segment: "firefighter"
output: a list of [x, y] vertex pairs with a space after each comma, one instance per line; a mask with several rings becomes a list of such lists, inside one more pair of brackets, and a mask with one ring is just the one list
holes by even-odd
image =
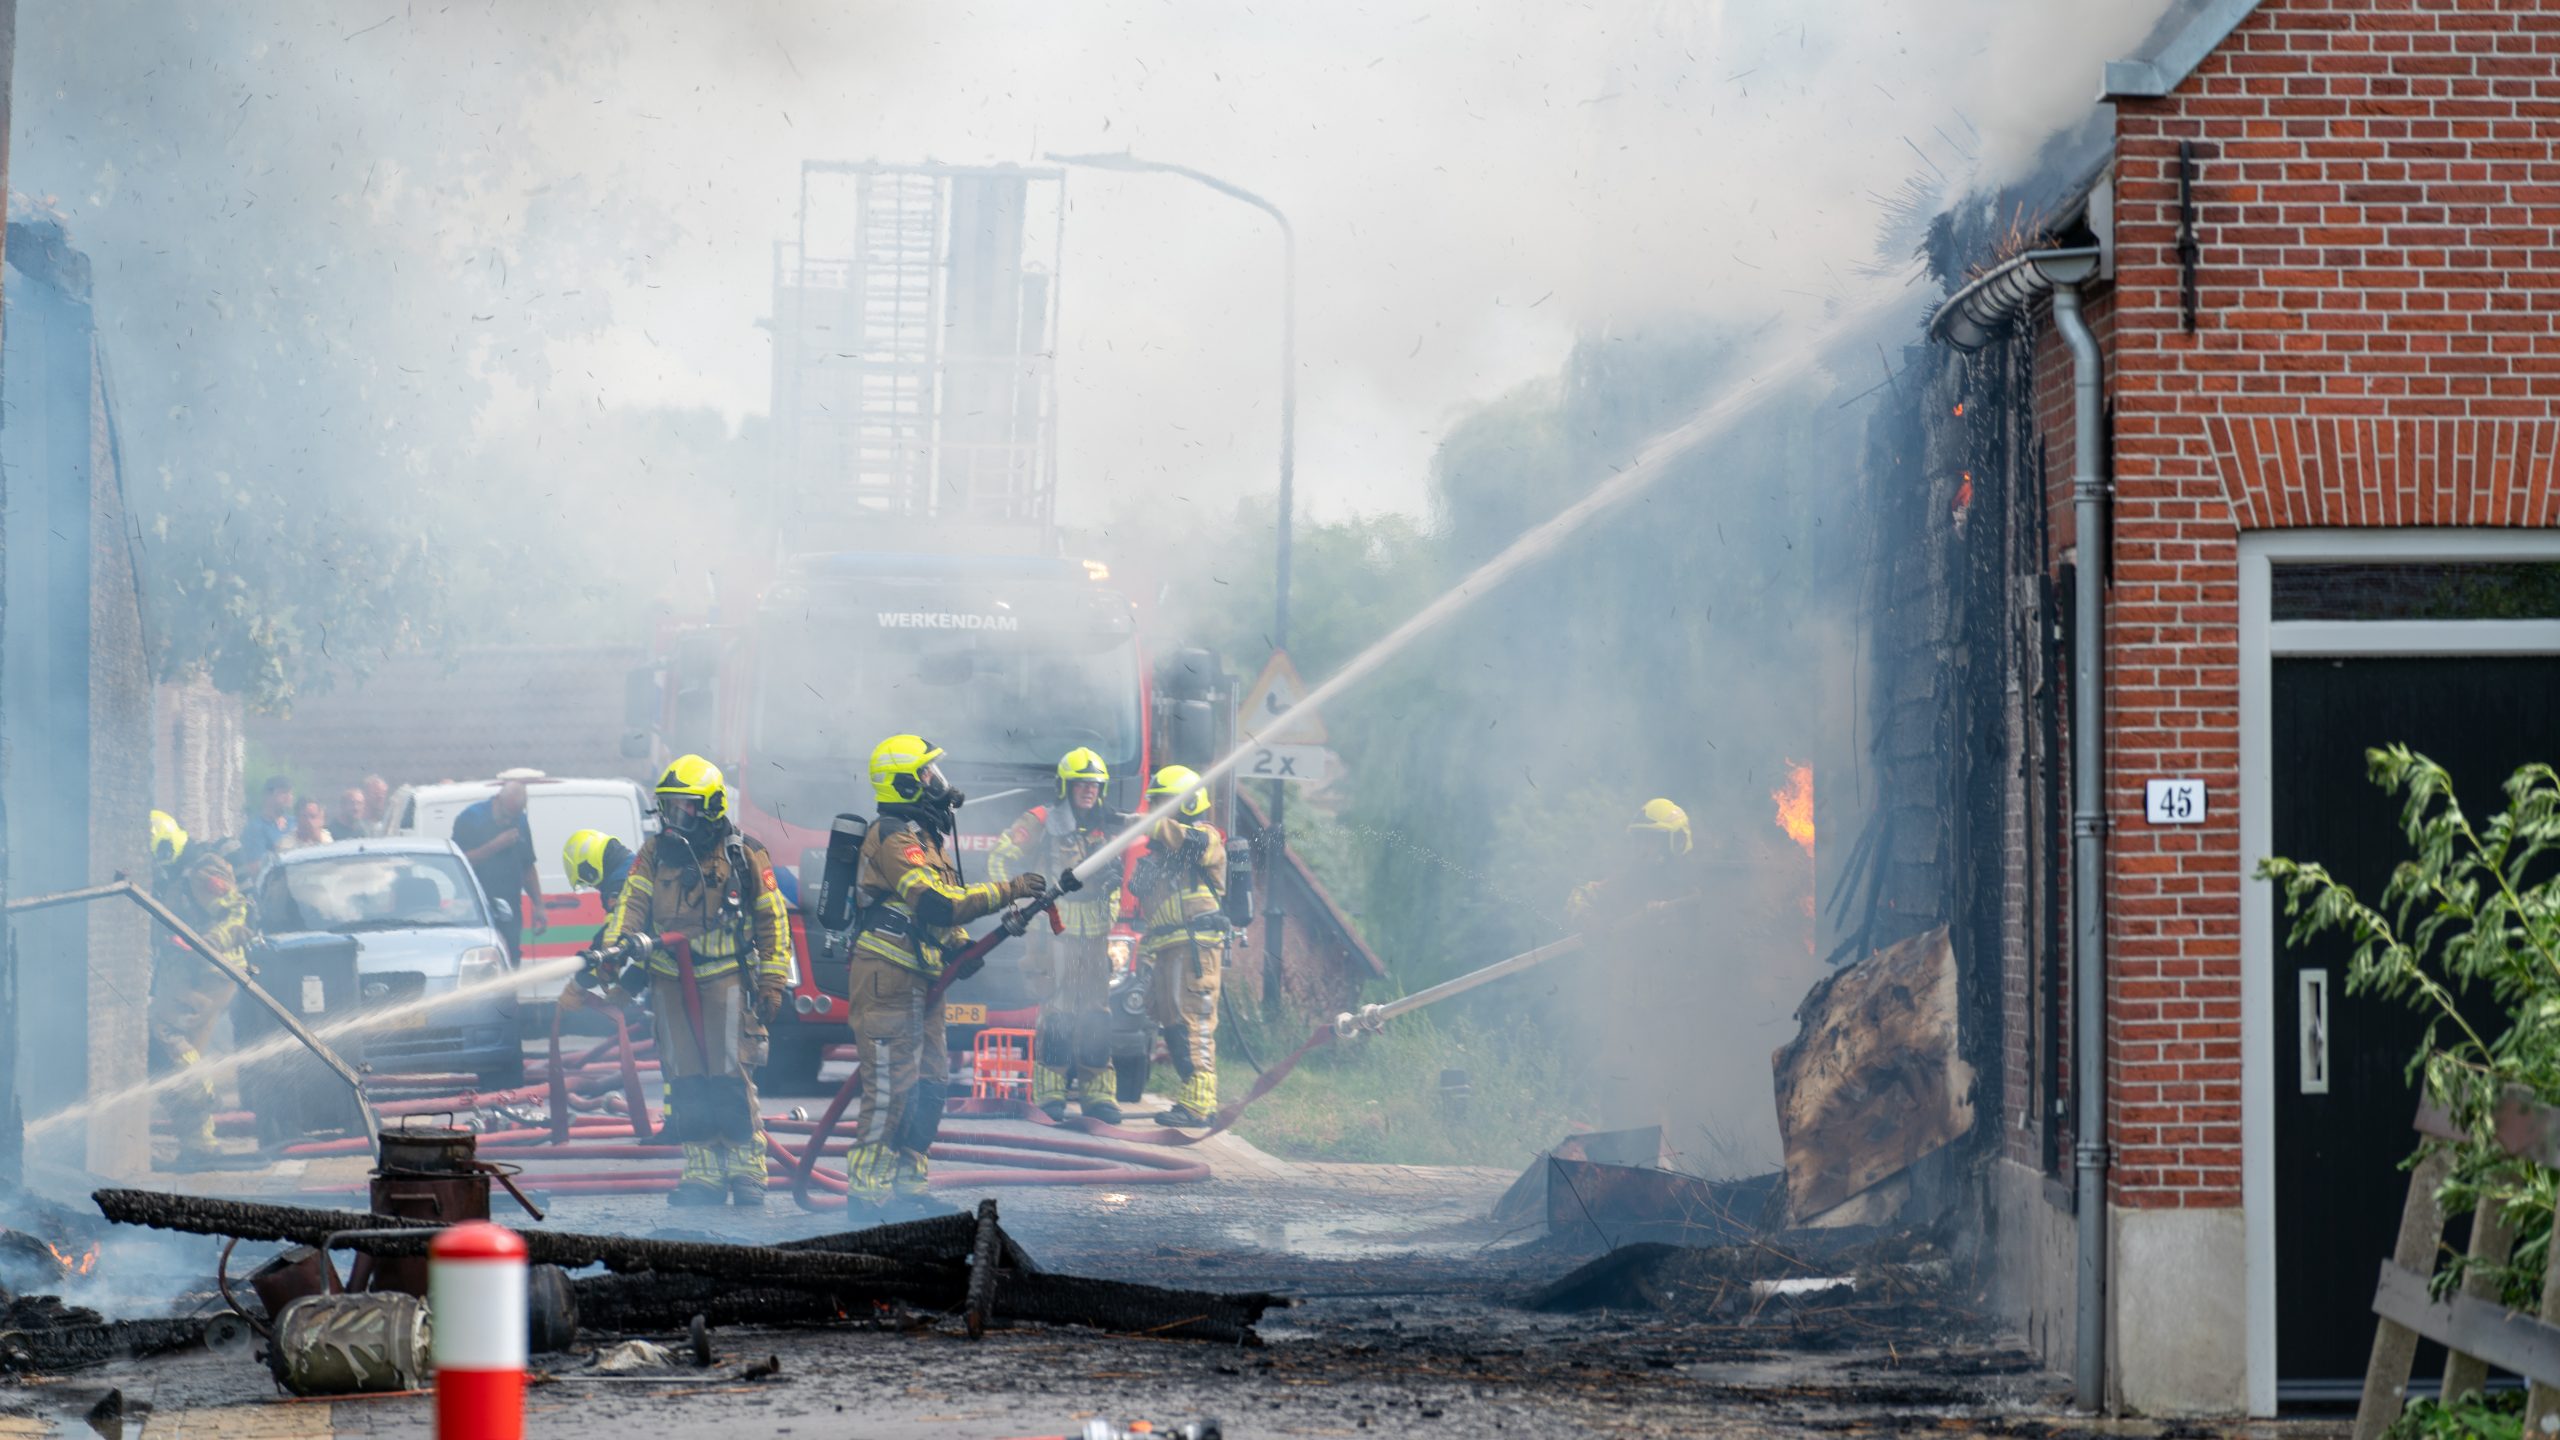
[[[1087, 1116], [1112, 1125], [1122, 1120], [1110, 1082], [1109, 935], [1121, 896], [1116, 877], [1097, 879], [1056, 907], [1065, 929], [1055, 936], [1035, 933], [1022, 964], [1040, 1003], [1033, 1099], [1053, 1119], [1064, 1120], [1070, 1099]], [[1080, 747], [1066, 754], [1057, 765], [1058, 793], [1055, 803], [1030, 807], [999, 838], [988, 860], [988, 879], [1001, 884], [1015, 873], [1035, 866], [1055, 875], [1070, 871], [1108, 842], [1122, 818], [1104, 805], [1108, 766], [1095, 750]]]
[[1613, 876], [1586, 882], [1572, 890], [1565, 905], [1568, 918], [1587, 928], [1606, 928], [1648, 904], [1694, 895], [1698, 885], [1688, 858], [1693, 848], [1693, 837], [1687, 813], [1670, 799], [1657, 797], [1644, 802], [1637, 819], [1627, 826], [1623, 857]]
[[617, 838], [596, 829], [580, 829], [567, 838], [562, 855], [564, 870], [572, 889], [591, 888], [598, 890], [604, 913], [612, 915], [635, 858], [631, 849]]
[[950, 951], [966, 944], [966, 923], [993, 913], [1011, 899], [1037, 899], [1048, 892], [1047, 879], [1037, 872], [1016, 872], [1001, 882], [963, 883], [949, 842], [963, 795], [950, 787], [935, 762], [944, 752], [915, 734], [889, 736], [875, 747], [868, 766], [879, 813], [865, 837], [856, 874], [858, 920], [849, 960], [850, 1020], [865, 1077], [847, 1164], [850, 1204], [884, 1210], [892, 1201], [922, 1202], [927, 1180], [927, 1156], [941, 1117], [948, 1067], [942, 1013], [925, 1005]]
[[769, 1023], [783, 1003], [793, 959], [785, 904], [765, 848], [732, 827], [728, 794], [719, 768], [697, 755], [684, 755], [668, 766], [654, 786], [662, 829], [640, 846], [598, 944], [613, 946], [626, 934], [657, 936], [648, 956], [650, 996], [668, 1099], [667, 1129], [682, 1144], [684, 1163], [679, 1183], [667, 1198], [673, 1206], [763, 1205], [766, 1191], [767, 1155], [751, 1068], [759, 1062]]
[[[1590, 941], [1583, 977], [1555, 1007], [1565, 1047], [1590, 1057], [1600, 1124], [1608, 1130], [1679, 1124], [1679, 1116], [1695, 1113], [1681, 1067], [1646, 1063], [1641, 1057], [1674, 1042], [1658, 1022], [1667, 1000], [1665, 961], [1700, 954], [1694, 907], [1673, 905], [1698, 897], [1700, 882], [1689, 819], [1680, 805], [1659, 796], [1645, 802], [1617, 845], [1609, 873], [1576, 886], [1565, 901], [1568, 919]], [[1674, 964], [1674, 974], [1687, 975], [1691, 966]]]
[[192, 1071], [169, 1083], [163, 1105], [179, 1140], [175, 1168], [185, 1170], [212, 1168], [234, 1163], [216, 1142], [213, 1120], [218, 1101], [215, 1086], [201, 1071], [216, 1023], [240, 988], [223, 970], [244, 971], [250, 932], [248, 908], [229, 863], [210, 844], [192, 845], [186, 831], [167, 813], [155, 810], [149, 816], [154, 895], [212, 947], [213, 957], [198, 956], [176, 939], [156, 949], [147, 1019], [151, 1070], [156, 1076]]
[[1148, 999], [1151, 1018], [1161, 1027], [1174, 1068], [1184, 1082], [1174, 1104], [1155, 1118], [1161, 1126], [1188, 1128], [1208, 1125], [1217, 1106], [1215, 1051], [1221, 967], [1229, 934], [1221, 908], [1227, 879], [1224, 835], [1206, 819], [1212, 803], [1198, 774], [1178, 764], [1157, 770], [1146, 793], [1151, 812], [1168, 800], [1177, 800], [1170, 815], [1151, 826], [1129, 884], [1142, 923], [1141, 946], [1150, 966]]

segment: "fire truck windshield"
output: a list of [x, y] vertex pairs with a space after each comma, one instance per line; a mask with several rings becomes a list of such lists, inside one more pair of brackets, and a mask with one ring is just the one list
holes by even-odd
[[[795, 760], [836, 782], [859, 771], [879, 738], [901, 732], [921, 733], [948, 751], [950, 763], [1052, 766], [1066, 750], [1090, 745], [1116, 767], [1134, 767], [1139, 759], [1141, 684], [1134, 623], [1125, 598], [1083, 590], [966, 606], [908, 595], [839, 597], [822, 606], [804, 600], [768, 610], [761, 628], [753, 751], [788, 770]], [[759, 762], [753, 783], [770, 792], [776, 776]]]

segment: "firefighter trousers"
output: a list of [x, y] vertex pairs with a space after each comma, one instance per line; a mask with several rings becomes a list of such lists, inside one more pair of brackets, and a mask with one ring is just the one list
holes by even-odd
[[1110, 962], [1104, 937], [1052, 936], [1030, 949], [1025, 968], [1041, 1000], [1035, 1040], [1034, 1102], [1073, 1101], [1087, 1104], [1111, 1102], [1114, 1092], [1110, 1079]]
[[217, 1087], [203, 1072], [215, 1027], [237, 990], [235, 983], [193, 952], [164, 953], [155, 962], [147, 1024], [153, 1076], [182, 1075], [164, 1088], [162, 1104], [183, 1154], [216, 1148], [213, 1117], [218, 1107]]
[[768, 1166], [757, 1092], [742, 1053], [742, 1038], [751, 1016], [752, 999], [740, 970], [695, 980], [704, 1043], [697, 1045], [682, 977], [660, 974], [651, 975], [651, 1003], [667, 1100], [666, 1127], [683, 1148], [684, 1163], [678, 1186], [724, 1191], [745, 1184], [761, 1190], [767, 1180]]
[[861, 1092], [847, 1164], [850, 1204], [880, 1206], [894, 1196], [922, 1196], [928, 1183], [928, 1154], [939, 1121], [947, 1083], [948, 1059], [942, 1014], [938, 1006], [928, 1015], [925, 1002], [933, 981], [918, 971], [857, 950], [849, 965], [850, 1020], [861, 1068]]
[[1190, 935], [1161, 946], [1150, 953], [1149, 1016], [1161, 1027], [1173, 1066], [1182, 1083], [1175, 1100], [1199, 1115], [1212, 1115], [1217, 1107], [1216, 1048], [1221, 969], [1225, 947], [1224, 939]]

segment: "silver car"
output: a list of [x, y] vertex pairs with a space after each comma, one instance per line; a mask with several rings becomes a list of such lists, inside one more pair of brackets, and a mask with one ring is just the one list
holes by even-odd
[[256, 882], [258, 927], [271, 945], [289, 951], [300, 937], [343, 936], [355, 942], [357, 998], [350, 1008], [333, 1004], [318, 1026], [347, 1058], [382, 1073], [471, 1072], [488, 1086], [519, 1084], [523, 1068], [510, 963], [491, 918], [492, 906], [461, 852], [447, 839], [395, 837], [335, 842], [282, 851], [269, 859]]

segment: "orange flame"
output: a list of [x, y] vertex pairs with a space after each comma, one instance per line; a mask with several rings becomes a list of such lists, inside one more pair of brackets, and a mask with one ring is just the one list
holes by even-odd
[[1811, 766], [1790, 760], [1785, 761], [1789, 771], [1786, 787], [1771, 793], [1776, 806], [1775, 823], [1803, 848], [1809, 857], [1814, 854], [1816, 839], [1814, 816], [1813, 772]]
[[95, 1244], [90, 1245], [85, 1251], [77, 1255], [69, 1254], [48, 1242], [41, 1242], [66, 1271], [80, 1275], [88, 1274], [99, 1258], [99, 1247]]
[[1965, 406], [1963, 402], [1959, 401], [1953, 407], [1953, 414], [1960, 418], [1965, 412]]

